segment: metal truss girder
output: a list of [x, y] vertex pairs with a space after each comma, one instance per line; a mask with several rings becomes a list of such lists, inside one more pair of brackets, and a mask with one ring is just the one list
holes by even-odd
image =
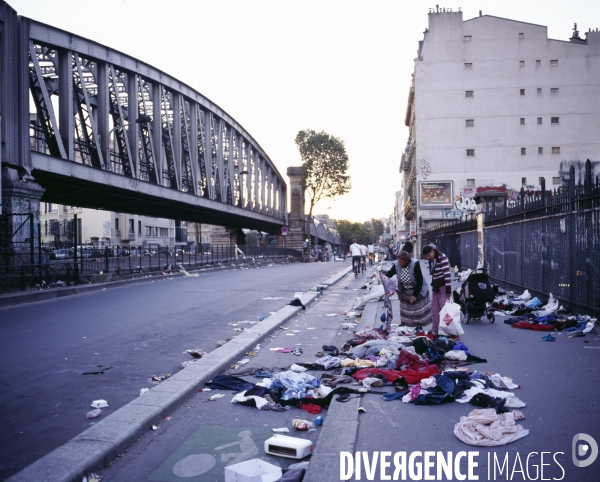
[[206, 159], [205, 152], [206, 154], [206, 134], [205, 113], [201, 109], [199, 105], [196, 105], [195, 109], [195, 113], [197, 125], [196, 146], [198, 170], [198, 195], [205, 197], [209, 197], [207, 180]]
[[[67, 160], [67, 155], [61, 138], [60, 138], [58, 126], [51, 101], [39, 63], [36, 50], [32, 40], [29, 40], [29, 55], [33, 65], [33, 70], [30, 68], [30, 78], [32, 94], [38, 110], [38, 116], [43, 120], [44, 132], [50, 151], [53, 155], [61, 155], [59, 156]], [[57, 153], [52, 151], [58, 150]]]
[[195, 193], [197, 189], [195, 173], [192, 166], [189, 137], [189, 120], [185, 100], [181, 99], [180, 105], [181, 131], [181, 148], [182, 170], [182, 191], [187, 192], [191, 191]]
[[[78, 98], [77, 106], [80, 119], [80, 127], [86, 143], [90, 150], [91, 163], [95, 167], [99, 167], [102, 169], [107, 169], [103, 159], [102, 152], [98, 149], [97, 134], [97, 125], [94, 119], [93, 113], [88, 92], [86, 87], [80, 58], [78, 54], [74, 52], [73, 56], [75, 61], [73, 72], [73, 83], [78, 92], [83, 99]], [[86, 108], [85, 113], [82, 108], [82, 100]]]
[[[170, 109], [172, 112], [172, 105], [168, 100], [167, 92], [164, 86], [160, 87], [161, 92], [160, 101], [162, 105], [162, 113], [160, 121], [162, 132], [162, 147], [165, 154], [166, 165], [167, 171], [163, 170], [163, 186], [166, 181], [170, 184], [167, 186], [173, 189], [179, 185], [178, 181], [173, 149], [173, 142], [171, 128], [171, 123], [169, 122], [168, 113]], [[167, 178], [165, 180], [165, 174], [167, 174]]]
[[108, 64], [108, 89], [109, 107], [110, 113], [113, 119], [114, 128], [113, 133], [117, 142], [117, 147], [119, 151], [119, 156], [125, 176], [137, 178], [137, 171], [131, 162], [130, 153], [131, 151], [128, 137], [123, 129], [125, 116], [119, 93], [117, 77], [115, 69], [113, 65]]
[[[49, 154], [74, 162], [82, 160], [100, 170], [150, 183], [163, 184], [163, 172], [169, 188], [194, 194], [220, 203], [271, 216], [285, 217], [285, 182], [257, 142], [232, 117], [208, 99], [178, 80], [136, 59], [84, 38], [29, 19], [22, 19], [28, 28], [22, 37], [23, 48], [18, 61], [22, 71], [29, 74], [31, 92], [39, 116], [31, 130], [40, 142], [29, 144], [29, 131], [18, 134], [23, 145]], [[140, 114], [152, 115], [153, 120], [146, 124], [135, 122]], [[23, 99], [24, 120], [30, 94]], [[19, 92], [12, 92], [5, 95], [24, 96]], [[58, 97], [60, 110], [54, 108]]]
[[[148, 124], [144, 122], [140, 126], [141, 146], [139, 175], [142, 176], [142, 170], [147, 177], [146, 181], [157, 184], [159, 183], [155, 159], [155, 152], [151, 133]], [[149, 115], [146, 97], [151, 95], [144, 88], [142, 80], [140, 76], [136, 76], [137, 81], [136, 84], [137, 111], [144, 115]]]

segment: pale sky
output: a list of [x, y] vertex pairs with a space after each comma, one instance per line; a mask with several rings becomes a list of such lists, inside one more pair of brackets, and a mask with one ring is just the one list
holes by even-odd
[[[394, 194], [400, 187], [399, 162], [409, 133], [404, 124], [406, 105], [417, 46], [427, 25], [429, 8], [435, 8], [435, 2], [397, 0], [7, 0], [17, 13], [88, 38], [142, 60], [186, 83], [220, 106], [242, 125], [262, 147], [284, 177], [287, 167], [300, 165], [301, 160], [293, 140], [300, 129], [324, 130], [344, 141], [349, 157], [353, 189], [346, 196], [320, 202], [313, 214], [325, 213], [334, 218], [356, 221], [387, 217], [393, 212]], [[440, 7], [462, 8], [464, 20], [477, 16], [478, 12], [547, 26], [550, 38], [566, 40], [572, 35], [573, 22], [577, 22], [581, 35], [590, 28], [600, 27], [600, 0], [537, 0], [461, 1], [455, 4], [439, 3]]]

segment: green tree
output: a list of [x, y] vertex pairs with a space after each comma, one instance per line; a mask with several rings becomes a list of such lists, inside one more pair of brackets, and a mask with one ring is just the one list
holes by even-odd
[[372, 232], [374, 236], [374, 241], [378, 240], [379, 236], [383, 234], [384, 232], [384, 226], [382, 222], [380, 220], [372, 218], [371, 221], [372, 228]]
[[348, 158], [343, 141], [323, 131], [317, 132], [308, 129], [299, 131], [295, 139], [296, 144], [299, 150], [302, 159], [303, 177], [303, 182], [310, 205], [308, 215], [312, 216], [313, 207], [322, 199], [335, 197], [347, 193], [351, 188], [350, 177], [346, 174], [348, 169]]
[[363, 223], [353, 222], [346, 220], [337, 220], [336, 224], [342, 247], [346, 252], [354, 237], [360, 243], [369, 244], [368, 232], [365, 228]]

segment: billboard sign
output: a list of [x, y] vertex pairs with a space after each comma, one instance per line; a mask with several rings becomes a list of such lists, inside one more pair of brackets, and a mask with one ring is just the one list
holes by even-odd
[[419, 206], [422, 208], [443, 208], [445, 207], [452, 208], [454, 204], [453, 193], [453, 181], [421, 181], [419, 184]]

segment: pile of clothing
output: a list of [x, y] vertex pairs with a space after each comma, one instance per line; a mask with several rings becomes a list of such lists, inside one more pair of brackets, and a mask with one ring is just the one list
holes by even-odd
[[502, 294], [495, 299], [491, 306], [498, 310], [503, 310], [505, 314], [512, 316], [503, 322], [510, 325], [514, 328], [542, 331], [561, 331], [570, 332], [568, 337], [579, 336], [584, 336], [593, 329], [596, 319], [588, 316], [581, 316], [569, 315], [554, 297], [550, 294], [548, 302], [545, 306], [537, 297], [532, 298], [526, 289], [522, 295], [516, 297], [510, 294]]

